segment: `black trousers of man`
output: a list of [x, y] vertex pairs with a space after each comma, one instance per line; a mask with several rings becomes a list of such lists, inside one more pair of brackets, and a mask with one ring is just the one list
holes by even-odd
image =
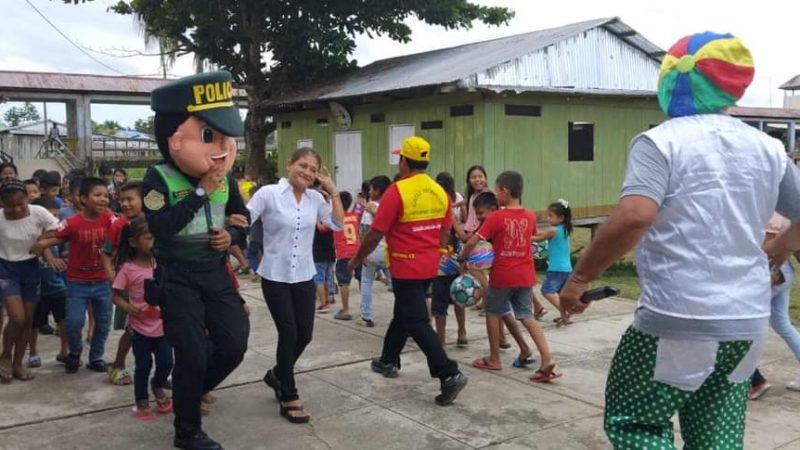
[[386, 333], [381, 359], [382, 363], [390, 363], [400, 367], [400, 355], [410, 335], [426, 356], [431, 376], [435, 378], [444, 379], [459, 373], [457, 363], [449, 359], [435, 332], [430, 325], [426, 300], [426, 291], [432, 280], [413, 280], [392, 278], [392, 284], [395, 298], [393, 318]]
[[162, 315], [164, 323], [165, 336], [174, 349], [175, 359], [173, 374], [173, 396], [176, 433], [182, 436], [191, 435], [201, 429], [200, 405], [202, 396], [213, 389], [227, 377], [241, 362], [247, 347], [250, 325], [243, 307], [243, 301], [235, 288], [222, 260], [206, 263], [191, 262], [185, 263], [159, 262], [158, 280], [163, 275], [161, 297]]

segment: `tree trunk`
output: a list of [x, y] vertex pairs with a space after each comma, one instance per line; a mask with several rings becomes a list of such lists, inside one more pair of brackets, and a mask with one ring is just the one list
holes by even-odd
[[[257, 108], [250, 108], [245, 119], [245, 138], [247, 153], [247, 159], [245, 171], [246, 174], [253, 176], [257, 179], [265, 175], [266, 167], [266, 142], [268, 131], [266, 122], [267, 116]], [[254, 100], [251, 97], [250, 102], [251, 106]]]

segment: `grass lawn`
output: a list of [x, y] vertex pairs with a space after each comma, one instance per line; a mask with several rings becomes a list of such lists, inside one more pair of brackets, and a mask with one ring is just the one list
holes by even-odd
[[[634, 300], [638, 298], [640, 291], [636, 275], [621, 273], [614, 273], [602, 277], [595, 282], [592, 286], [603, 286], [608, 285], [620, 289], [621, 293], [621, 297]], [[800, 324], [800, 283], [795, 283], [791, 290], [790, 309], [790, 313], [793, 323]], [[587, 247], [590, 239], [590, 233], [588, 229], [578, 228], [573, 232], [571, 241], [573, 251]], [[635, 262], [634, 252], [630, 252], [623, 257], [623, 261], [628, 262]], [[544, 280], [544, 273], [541, 273], [538, 279]], [[795, 264], [795, 271], [799, 276], [798, 269], [798, 264]]]

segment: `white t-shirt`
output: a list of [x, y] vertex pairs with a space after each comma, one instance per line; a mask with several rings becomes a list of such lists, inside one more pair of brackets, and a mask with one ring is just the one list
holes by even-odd
[[455, 196], [455, 200], [453, 208], [452, 207], [455, 222], [462, 223], [462, 206], [454, 206], [464, 201], [463, 195], [456, 191]]
[[46, 209], [37, 205], [29, 205], [30, 215], [20, 220], [8, 220], [0, 209], [0, 259], [8, 261], [24, 261], [37, 257], [29, 252], [31, 248], [45, 231], [55, 230], [58, 226], [58, 220]]
[[[371, 262], [375, 262], [382, 261], [385, 249], [385, 237], [379, 243], [373, 252], [369, 256], [368, 254], [367, 260]], [[361, 222], [361, 230], [368, 230], [371, 226], [373, 222], [374, 218], [374, 214], [370, 213], [365, 209], [362, 215]], [[367, 204], [373, 204], [377, 207], [379, 207], [379, 202], [375, 201], [371, 201]]]

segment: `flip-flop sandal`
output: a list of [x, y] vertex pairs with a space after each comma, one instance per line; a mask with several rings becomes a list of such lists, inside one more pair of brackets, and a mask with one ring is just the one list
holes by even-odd
[[535, 359], [532, 358], [528, 358], [523, 360], [518, 357], [512, 363], [513, 367], [518, 368], [525, 368], [529, 365], [535, 362]]
[[534, 314], [534, 318], [535, 320], [539, 320], [549, 312], [544, 308], [542, 308], [539, 312], [535, 312]]
[[548, 373], [543, 371], [539, 368], [534, 375], [530, 377], [530, 381], [537, 383], [548, 383], [562, 376], [562, 374], [557, 373], [552, 370]]
[[556, 322], [555, 320], [557, 328], [563, 327], [566, 326], [573, 324], [573, 321], [568, 319], [566, 320], [562, 320], [560, 317]]
[[334, 319], [339, 320], [345, 321], [349, 321], [353, 319], [351, 314], [345, 314], [340, 311], [341, 312], [337, 312], [334, 316]]
[[303, 406], [297, 405], [288, 405], [280, 404], [280, 414], [285, 418], [291, 423], [296, 424], [302, 424], [310, 422], [310, 415], [300, 416], [294, 416], [290, 414], [290, 411], [304, 411]]
[[502, 370], [502, 366], [498, 364], [493, 364], [488, 361], [485, 357], [476, 359], [472, 362], [472, 366], [479, 369], [489, 370], [494, 371], [498, 371]]
[[465, 337], [464, 339], [458, 339], [456, 343], [456, 347], [461, 348], [465, 348], [469, 346], [468, 341]]

